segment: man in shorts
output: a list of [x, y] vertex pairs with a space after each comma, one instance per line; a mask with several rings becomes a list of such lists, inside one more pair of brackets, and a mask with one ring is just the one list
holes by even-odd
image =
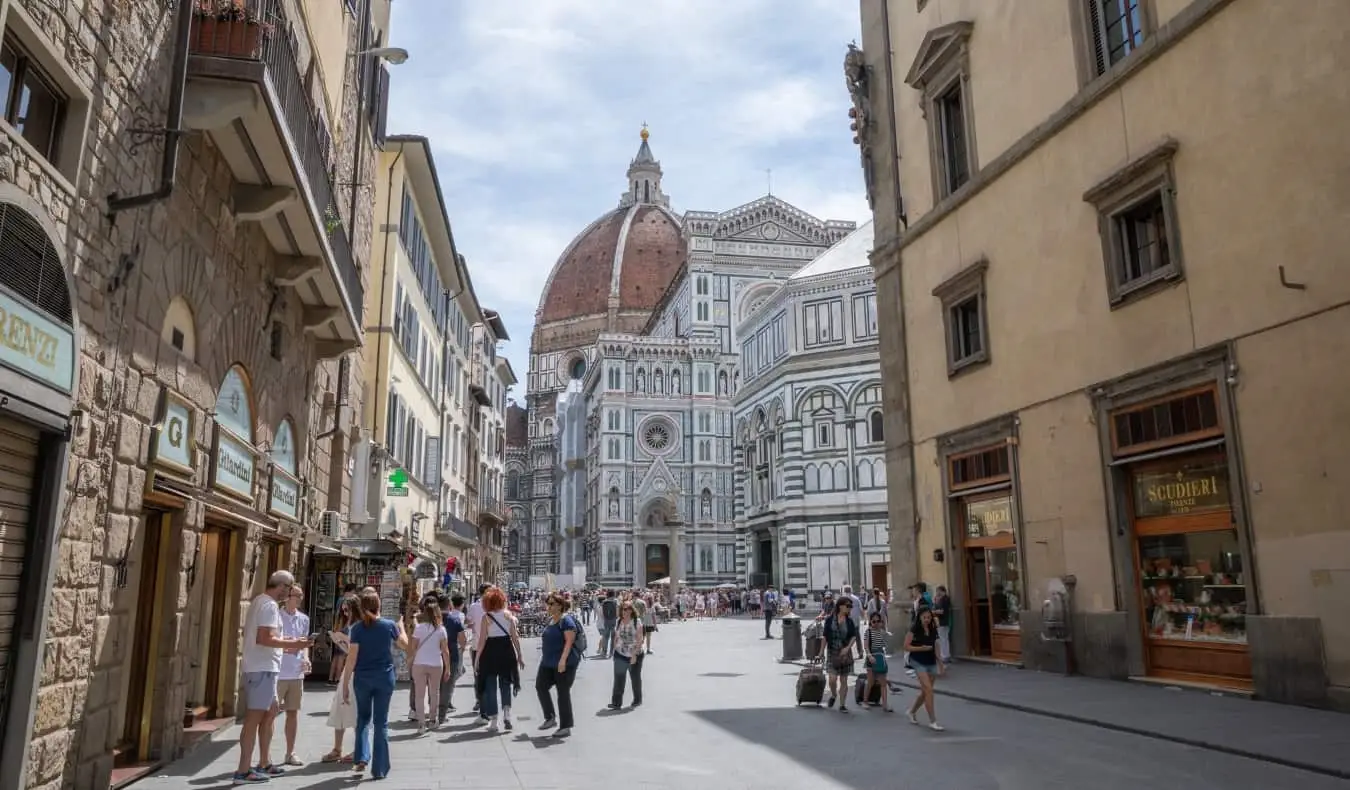
[[[290, 766], [304, 765], [294, 754], [303, 694], [304, 679], [311, 670], [308, 650], [288, 650], [283, 653], [278, 685], [278, 695], [281, 710], [285, 713], [284, 727], [286, 750], [284, 764]], [[285, 605], [280, 611], [281, 635], [288, 639], [304, 639], [310, 635], [310, 618], [299, 609], [304, 597], [303, 589], [292, 587]]]
[[[245, 711], [240, 734], [240, 757], [237, 770], [232, 778], [234, 785], [265, 783], [272, 777], [284, 774], [284, 770], [270, 761], [270, 748], [275, 717], [278, 712], [278, 682], [284, 650], [307, 650], [311, 645], [309, 639], [288, 639], [281, 635], [282, 624], [278, 602], [287, 598], [295, 577], [289, 572], [281, 569], [268, 578], [265, 592], [252, 601], [245, 619], [241, 663], [243, 679], [243, 706]], [[255, 765], [252, 760], [256, 742], [259, 760]]]

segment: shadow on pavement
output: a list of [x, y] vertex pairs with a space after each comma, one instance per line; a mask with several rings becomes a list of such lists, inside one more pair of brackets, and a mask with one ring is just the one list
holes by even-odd
[[[795, 709], [763, 708], [693, 711], [689, 714], [724, 730], [733, 736], [771, 748], [809, 772], [825, 774], [835, 783], [860, 790], [878, 790], [878, 777], [892, 776], [897, 768], [896, 728], [892, 726], [879, 727], [874, 716], [903, 717], [901, 713], [891, 714], [857, 711], [842, 715], [836, 710], [807, 705]], [[831, 757], [838, 743], [841, 751]]]

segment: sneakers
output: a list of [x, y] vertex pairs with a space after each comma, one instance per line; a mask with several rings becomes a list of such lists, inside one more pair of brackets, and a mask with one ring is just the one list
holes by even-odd
[[232, 782], [233, 786], [238, 786], [250, 784], [257, 784], [269, 782], [271, 778], [255, 769], [251, 769], [244, 773], [235, 773], [232, 777]]
[[496, 717], [492, 717], [489, 721], [487, 728], [487, 732], [492, 733], [499, 732], [499, 726]]
[[617, 711], [622, 709], [621, 704], [611, 702], [611, 703], [607, 705], [607, 709], [611, 711]]
[[557, 726], [557, 719], [549, 718], [540, 725], [539, 730], [543, 731], [551, 729]]
[[299, 767], [304, 765], [304, 763], [296, 758], [292, 753], [285, 756], [284, 765]]
[[918, 725], [919, 722], [915, 713], [913, 712], [908, 712], [908, 718], [909, 722], [914, 725]]
[[502, 722], [503, 728], [507, 731], [512, 731], [513, 727], [510, 715], [510, 708], [504, 708], [502, 712]]
[[255, 770], [270, 777], [275, 777], [284, 775], [286, 773], [284, 769], [274, 764], [270, 764], [264, 767], [260, 765]]
[[930, 723], [929, 728], [934, 731], [938, 731], [940, 732], [946, 730], [943, 726], [934, 721]]

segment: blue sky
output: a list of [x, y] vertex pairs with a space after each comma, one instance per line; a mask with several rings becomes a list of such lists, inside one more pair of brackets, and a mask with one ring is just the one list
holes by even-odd
[[[821, 218], [865, 221], [869, 216], [847, 114], [849, 103], [842, 67], [846, 45], [860, 36], [857, 0], [395, 0], [389, 43], [410, 50], [410, 61], [393, 69], [389, 132], [427, 135], [432, 144], [457, 243], [466, 258], [480, 303], [501, 312], [513, 340], [503, 349], [522, 380], [527, 369], [529, 336], [543, 283], [567, 243], [594, 218], [616, 206], [643, 121], [650, 125], [652, 149], [665, 171], [663, 184], [675, 210], [727, 210], [765, 195], [771, 169], [774, 194]], [[513, 389], [516, 399], [523, 397], [524, 383]]]

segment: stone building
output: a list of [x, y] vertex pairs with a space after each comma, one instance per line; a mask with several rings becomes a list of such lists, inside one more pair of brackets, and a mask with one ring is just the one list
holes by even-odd
[[503, 496], [507, 513], [507, 521], [504, 531], [503, 564], [510, 582], [524, 582], [529, 579], [527, 554], [530, 526], [530, 487], [528, 421], [528, 412], [513, 399], [508, 403], [504, 416], [505, 434], [504, 477]]
[[[532, 343], [528, 393], [529, 471], [533, 494], [528, 573], [570, 573], [575, 565], [587, 564], [587, 578], [606, 584], [643, 584], [669, 576], [708, 586], [735, 578], [735, 537], [732, 516], [732, 462], [731, 399], [737, 385], [738, 336], [734, 325], [784, 279], [855, 228], [852, 222], [819, 220], [771, 195], [728, 211], [674, 213], [662, 186], [662, 168], [653, 155], [644, 128], [638, 153], [630, 163], [618, 206], [592, 223], [563, 251], [542, 293]], [[571, 475], [569, 502], [582, 505], [565, 524], [559, 516], [558, 398], [572, 382], [579, 382], [585, 420], [572, 429], [584, 429], [584, 476]]]
[[319, 512], [346, 507], [348, 447], [358, 433], [361, 325], [371, 224], [369, 194], [349, 186], [366, 180], [383, 127], [387, 74], [374, 55], [349, 56], [384, 41], [387, 4], [250, 1], [255, 17], [225, 31], [192, 0], [151, 3], [0, 1], [5, 84], [0, 131], [0, 310], [5, 340], [0, 359], [0, 438], [5, 456], [0, 498], [0, 788], [102, 788], [176, 756], [186, 742], [235, 716], [238, 644], [247, 604], [275, 568], [304, 568], [308, 555], [335, 542], [318, 534]]
[[1350, 701], [1350, 633], [1344, 613], [1350, 580], [1350, 529], [1337, 517], [1350, 503], [1338, 470], [1350, 463], [1350, 405], [1339, 395], [1350, 358], [1350, 282], [1344, 261], [1350, 205], [1336, 166], [1350, 158], [1350, 98], [1344, 88], [1350, 20], [1340, 5], [1240, 0], [1043, 3], [862, 0], [864, 43], [846, 62], [865, 174], [875, 210], [875, 267], [881, 324], [894, 583], [946, 582], [955, 599], [954, 651], [1043, 668], [1061, 667], [1065, 651], [1041, 638], [1043, 602], [1067, 601], [1074, 665], [1085, 674], [1117, 678], [1140, 676], [1251, 691], [1268, 699], [1315, 704]]
[[472, 351], [472, 386], [475, 390], [476, 407], [472, 418], [475, 423], [477, 464], [470, 479], [476, 484], [478, 537], [474, 566], [478, 582], [497, 584], [504, 569], [502, 562], [503, 535], [508, 516], [503, 497], [505, 462], [505, 408], [508, 390], [518, 382], [508, 359], [498, 355], [498, 345], [510, 340], [504, 323], [496, 311], [484, 309], [484, 321], [474, 327]]
[[741, 384], [735, 395], [732, 419], [735, 431], [735, 528], [740, 546], [735, 577], [743, 583], [817, 593], [845, 586], [890, 588], [884, 438], [875, 287], [868, 256], [872, 248], [872, 225], [868, 222], [792, 275], [744, 318], [739, 328]]

